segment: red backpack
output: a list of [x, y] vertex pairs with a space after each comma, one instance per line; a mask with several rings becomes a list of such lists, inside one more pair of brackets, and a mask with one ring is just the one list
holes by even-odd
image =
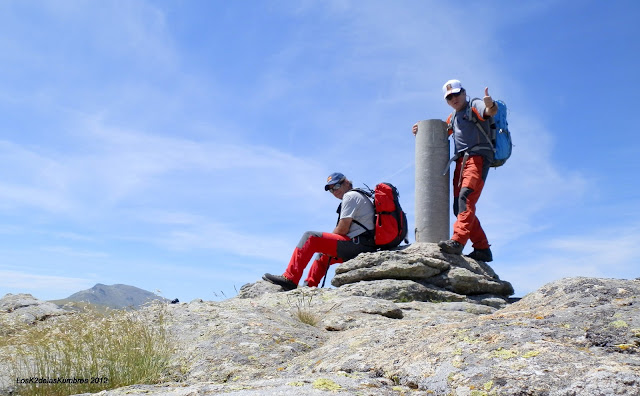
[[[366, 230], [374, 233], [376, 247], [383, 250], [387, 250], [397, 247], [403, 240], [408, 243], [407, 235], [408, 231], [407, 218], [399, 203], [399, 193], [396, 187], [389, 183], [384, 182], [376, 185], [374, 191], [367, 191], [358, 188], [352, 189], [364, 195], [369, 199], [373, 198], [375, 210], [375, 215], [374, 230]], [[357, 224], [366, 229], [362, 224], [354, 220]]]

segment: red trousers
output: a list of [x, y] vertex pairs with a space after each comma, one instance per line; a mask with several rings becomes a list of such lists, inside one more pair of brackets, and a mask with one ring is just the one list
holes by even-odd
[[474, 249], [486, 249], [490, 246], [479, 220], [476, 215], [476, 204], [480, 196], [485, 183], [486, 173], [483, 173], [484, 157], [477, 155], [473, 155], [468, 157], [463, 170], [463, 157], [457, 159], [453, 178], [454, 198], [454, 211], [457, 217], [454, 226], [454, 231], [452, 239], [464, 245], [471, 239]]
[[338, 241], [351, 241], [348, 237], [332, 233], [306, 232], [292, 254], [289, 264], [283, 276], [298, 284], [303, 274], [304, 270], [311, 259], [314, 253], [321, 253], [311, 266], [307, 279], [308, 286], [316, 288], [325, 275], [330, 264], [341, 263], [344, 261], [337, 254], [337, 249]]

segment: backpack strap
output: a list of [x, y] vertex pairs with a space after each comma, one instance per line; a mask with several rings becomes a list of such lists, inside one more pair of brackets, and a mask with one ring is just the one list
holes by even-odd
[[352, 222], [356, 223], [358, 225], [367, 231], [363, 232], [365, 233], [374, 233], [374, 230], [370, 230], [363, 225], [363, 224], [356, 220], [352, 218]]
[[[362, 233], [365, 234], [369, 234], [373, 238], [375, 234], [375, 230], [369, 230], [368, 228], [358, 221], [352, 218], [352, 221], [364, 229], [366, 231]], [[348, 191], [354, 191], [359, 193], [363, 195], [368, 199], [370, 200], [372, 195], [372, 193], [368, 192], [363, 189], [359, 188], [354, 188]], [[342, 203], [340, 203], [337, 208], [336, 212], [338, 216], [336, 227], [340, 220], [341, 207]]]
[[[490, 136], [484, 129], [480, 123], [480, 121], [485, 121], [482, 115], [479, 114], [478, 110], [473, 107], [473, 103], [477, 100], [481, 100], [478, 98], [473, 98], [468, 103], [465, 112], [467, 119], [472, 121], [486, 139], [495, 156], [496, 149]], [[449, 135], [453, 134], [453, 123], [457, 112], [454, 110], [447, 119], [447, 126]], [[451, 163], [455, 161], [459, 158], [459, 153], [456, 152], [447, 163], [442, 173], [444, 177], [449, 170]], [[473, 150], [476, 146], [475, 146], [465, 150], [465, 157], [463, 161], [463, 168], [468, 158], [468, 153]], [[455, 149], [455, 142], [454, 144], [454, 151]]]
[[495, 154], [496, 150], [492, 140], [489, 135], [484, 129], [480, 123], [480, 121], [486, 121], [478, 112], [473, 106], [473, 102], [480, 99], [478, 98], [473, 98], [469, 103], [469, 107], [467, 115], [469, 120], [472, 120], [477, 127], [487, 140], [492, 150]]
[[[352, 218], [352, 221], [364, 229], [366, 231], [362, 234], [368, 234], [373, 237], [375, 236], [375, 231], [369, 229], [360, 222]], [[368, 199], [370, 200], [372, 195], [372, 193], [366, 191], [360, 188], [355, 188], [349, 191], [355, 191], [363, 195]]]
[[367, 191], [361, 188], [354, 188], [348, 191], [355, 191], [360, 193], [367, 197], [368, 199], [372, 199], [373, 195], [374, 194], [370, 191]]
[[455, 111], [449, 115], [446, 121], [447, 125], [447, 128], [448, 136], [451, 136], [453, 133], [453, 122], [455, 115]]

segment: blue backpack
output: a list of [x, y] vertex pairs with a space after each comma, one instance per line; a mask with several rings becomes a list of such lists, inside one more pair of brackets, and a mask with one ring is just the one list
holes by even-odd
[[499, 100], [495, 102], [498, 107], [498, 112], [493, 118], [494, 124], [492, 125], [495, 135], [495, 139], [494, 148], [495, 152], [492, 167], [498, 167], [504, 164], [511, 155], [513, 146], [507, 120], [507, 105], [502, 101]]
[[[508, 160], [511, 155], [513, 146], [507, 120], [507, 106], [502, 100], [496, 100], [495, 103], [498, 108], [497, 114], [493, 116], [489, 133], [486, 132], [479, 122], [475, 113], [471, 112], [471, 118], [490, 143], [494, 152], [494, 160], [491, 166], [494, 167], [500, 167]], [[474, 100], [481, 100], [475, 97], [471, 102], [469, 108], [471, 108]]]

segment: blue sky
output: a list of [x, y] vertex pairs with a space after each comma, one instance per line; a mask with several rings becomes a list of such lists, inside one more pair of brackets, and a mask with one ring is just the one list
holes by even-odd
[[492, 268], [522, 296], [550, 281], [569, 276], [632, 278], [640, 276], [640, 190], [632, 177], [639, 172], [636, 114], [640, 61], [639, 29], [640, 3], [633, 1], [444, 2], [440, 1], [30, 1], [0, 1], [0, 199], [0, 293], [30, 293], [41, 299], [59, 299], [99, 283], [132, 285], [183, 301], [230, 297], [244, 284], [258, 280], [265, 272], [282, 273], [301, 234], [307, 230], [332, 231], [338, 201], [322, 189], [328, 173], [342, 171], [358, 185], [388, 181], [400, 188], [402, 204], [414, 229], [414, 139], [410, 128], [417, 120], [446, 118], [450, 110], [442, 98], [441, 85], [450, 78], [460, 78], [471, 96], [482, 96], [484, 86], [510, 106], [509, 121], [516, 147], [506, 166], [490, 172], [478, 211], [495, 253]]

